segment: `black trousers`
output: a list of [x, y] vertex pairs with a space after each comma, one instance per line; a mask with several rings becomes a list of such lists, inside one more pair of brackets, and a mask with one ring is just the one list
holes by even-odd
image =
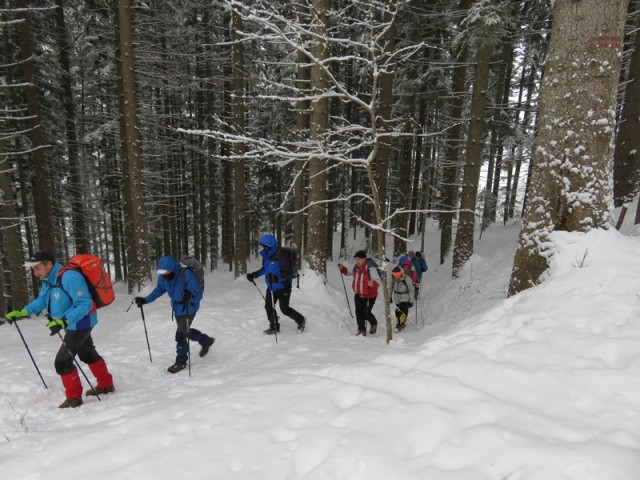
[[101, 359], [101, 357], [96, 350], [91, 335], [92, 328], [75, 331], [67, 330], [63, 338], [63, 343], [55, 356], [54, 366], [57, 374], [64, 375], [71, 373], [75, 369], [74, 362], [74, 357], [77, 355], [80, 360], [86, 364], [91, 364]]
[[377, 297], [366, 298], [356, 294], [354, 297], [355, 311], [358, 329], [360, 331], [366, 331], [366, 321], [368, 320], [372, 326], [377, 324], [377, 320], [372, 312]]
[[275, 327], [279, 325], [278, 317], [275, 308], [275, 304], [279, 304], [282, 314], [292, 318], [298, 325], [304, 320], [304, 316], [294, 309], [289, 305], [291, 293], [291, 287], [272, 292], [271, 290], [267, 290], [265, 301], [265, 307], [269, 323], [271, 327]]
[[408, 313], [410, 308], [412, 304], [409, 302], [403, 302], [396, 304], [396, 306], [395, 315], [398, 323], [399, 323], [401, 314], [404, 314], [408, 319]]

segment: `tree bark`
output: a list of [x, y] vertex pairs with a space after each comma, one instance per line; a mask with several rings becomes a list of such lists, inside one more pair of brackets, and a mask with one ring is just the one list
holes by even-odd
[[[234, 277], [244, 276], [247, 272], [247, 260], [249, 254], [247, 236], [245, 188], [245, 163], [244, 159], [245, 147], [244, 143], [236, 141], [233, 148], [234, 154], [234, 207], [235, 233], [234, 264], [235, 268]], [[232, 13], [232, 30], [231, 35], [234, 40], [233, 47], [233, 63], [234, 95], [233, 99], [234, 133], [239, 137], [245, 135], [244, 74], [244, 51], [239, 33], [242, 29], [241, 17], [234, 9]]]
[[[309, 199], [307, 248], [305, 252], [305, 259], [311, 270], [326, 279], [326, 207], [324, 203], [327, 191], [326, 170], [326, 160], [320, 156], [312, 156], [309, 163]], [[324, 94], [329, 86], [325, 71], [314, 62], [311, 69], [311, 87], [316, 98], [311, 102], [310, 137], [318, 144], [324, 144], [323, 135], [328, 127], [329, 115], [329, 100]], [[328, 16], [331, 0], [312, 0], [312, 32], [316, 35], [312, 49], [312, 53], [317, 60], [321, 61], [327, 59], [329, 54], [328, 37], [329, 20]]]
[[26, 84], [25, 91], [27, 102], [29, 133], [31, 144], [34, 174], [32, 182], [38, 241], [38, 249], [55, 252], [55, 241], [54, 228], [50, 189], [48, 182], [50, 175], [47, 169], [47, 160], [45, 154], [46, 147], [41, 122], [40, 102], [38, 89], [35, 83], [36, 79], [36, 70], [33, 60], [32, 40], [29, 14], [27, 5], [25, 0], [17, 0], [16, 4], [19, 11], [18, 16], [22, 21], [19, 28], [21, 55], [24, 79]]
[[557, 230], [585, 232], [593, 228], [609, 228], [612, 224], [612, 188], [611, 181], [616, 95], [620, 71], [620, 55], [627, 0], [612, 0], [604, 3], [599, 0], [556, 0], [550, 45], [541, 92], [537, 144], [526, 209], [523, 220], [508, 292], [512, 295], [539, 283], [547, 269], [553, 250], [552, 231]]
[[473, 253], [474, 245], [475, 210], [479, 183], [479, 179], [482, 163], [483, 142], [490, 60], [493, 47], [492, 43], [484, 41], [479, 45], [476, 60], [476, 70], [471, 104], [469, 132], [467, 141], [463, 183], [461, 197], [459, 219], [454, 248], [452, 274], [454, 278], [458, 277], [462, 269]]
[[143, 189], [141, 140], [138, 125], [137, 100], [136, 90], [132, 16], [130, 0], [114, 0], [115, 14], [117, 58], [119, 85], [119, 103], [121, 146], [123, 166], [125, 213], [125, 224], [127, 251], [128, 277], [128, 292], [133, 293], [134, 286], [140, 288], [151, 281], [145, 206], [145, 197]]

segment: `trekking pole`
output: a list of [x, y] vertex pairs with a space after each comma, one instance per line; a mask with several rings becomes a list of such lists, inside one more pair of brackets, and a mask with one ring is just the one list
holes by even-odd
[[76, 366], [81, 373], [92, 390], [96, 392], [96, 398], [100, 401], [102, 400], [96, 390], [80, 365], [76, 357], [66, 343], [63, 338], [59, 331], [57, 333], [62, 343], [73, 360]]
[[[150, 361], [152, 364], [152, 360], [150, 348], [148, 336], [145, 319], [143, 308], [142, 304], [139, 308], [140, 309], [143, 323], [146, 340], [148, 348], [149, 355]], [[131, 304], [130, 305], [125, 312], [126, 314], [130, 309], [133, 304], [134, 304], [135, 300], [132, 300]]]
[[148, 335], [145, 318], [143, 307], [142, 305], [138, 308], [140, 308], [141, 315], [143, 324], [146, 341], [148, 347], [148, 351], [150, 360], [150, 363], [152, 363], [152, 358], [149, 341]]
[[189, 337], [190, 331], [190, 323], [188, 317], [186, 317], [186, 333], [187, 333], [186, 337], [188, 349], [188, 367], [189, 377], [191, 377], [191, 364], [190, 345], [190, 341]]
[[345, 276], [341, 273], [340, 272], [340, 277], [342, 281], [344, 291], [348, 306], [350, 315], [353, 320], [353, 315], [351, 310], [345, 283], [343, 277]]
[[273, 291], [271, 291], [272, 310], [275, 321], [274, 327], [275, 343], [278, 344], [278, 337], [277, 337], [279, 321], [278, 323], [278, 316], [276, 311], [275, 302], [276, 304], [275, 297]]
[[14, 323], [18, 332], [27, 351], [36, 370], [46, 390], [48, 388], [32, 354], [20, 329], [16, 320], [13, 320], [12, 323]]
[[260, 289], [257, 285], [253, 279], [252, 282], [256, 288], [259, 292], [264, 301], [266, 301], [266, 299], [264, 295], [262, 293]]

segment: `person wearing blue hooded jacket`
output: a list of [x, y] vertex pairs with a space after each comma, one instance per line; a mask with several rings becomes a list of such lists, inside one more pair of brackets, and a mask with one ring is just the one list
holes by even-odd
[[97, 382], [97, 386], [88, 391], [85, 395], [96, 395], [114, 392], [113, 379], [104, 360], [97, 352], [91, 334], [98, 321], [98, 317], [86, 282], [82, 274], [73, 269], [65, 270], [61, 273], [62, 266], [51, 252], [41, 251], [31, 256], [25, 263], [25, 267], [33, 269], [33, 274], [40, 278], [40, 289], [37, 297], [21, 309], [8, 312], [5, 316], [9, 321], [37, 314], [47, 309], [48, 326], [52, 335], [57, 335], [63, 328], [65, 332], [61, 346], [55, 358], [54, 364], [56, 372], [60, 377], [65, 390], [66, 399], [58, 408], [75, 408], [83, 404], [82, 397], [83, 388], [74, 361], [75, 356], [88, 365]]
[[265, 277], [267, 291], [265, 299], [265, 308], [270, 326], [264, 333], [270, 335], [275, 334], [280, 332], [280, 326], [275, 308], [275, 304], [279, 302], [281, 313], [293, 319], [297, 324], [299, 334], [304, 331], [306, 324], [306, 320], [304, 316], [289, 305], [292, 288], [292, 274], [282, 271], [279, 259], [280, 248], [276, 238], [271, 234], [266, 234], [261, 237], [259, 241], [262, 248], [260, 255], [262, 258], [262, 266], [259, 270], [247, 274], [246, 279], [254, 284], [254, 279], [264, 275]]
[[166, 370], [171, 373], [176, 373], [186, 368], [189, 357], [189, 340], [197, 342], [202, 346], [199, 355], [204, 358], [216, 339], [190, 327], [199, 309], [201, 300], [203, 296], [203, 292], [194, 273], [186, 267], [182, 267], [172, 256], [162, 256], [157, 263], [157, 269], [158, 277], [156, 286], [150, 294], [145, 297], [135, 297], [134, 301], [138, 307], [151, 303], [165, 293], [170, 297], [172, 309], [175, 315], [177, 327], [175, 336], [176, 346], [176, 361]]

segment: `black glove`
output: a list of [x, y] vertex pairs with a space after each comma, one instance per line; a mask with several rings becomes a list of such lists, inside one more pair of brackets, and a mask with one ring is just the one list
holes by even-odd
[[134, 301], [139, 308], [143, 306], [145, 304], [147, 304], [147, 302], [145, 298], [141, 297], [135, 297]]
[[183, 293], [183, 303], [187, 303], [189, 300], [193, 298], [193, 297], [192, 293], [188, 290], [185, 290]]
[[52, 336], [58, 334], [62, 329], [67, 327], [68, 326], [68, 322], [65, 318], [59, 319], [55, 319], [51, 317], [48, 319], [50, 320], [47, 326], [50, 330], [50, 335]]
[[269, 282], [269, 283], [273, 284], [274, 283], [278, 283], [279, 281], [279, 277], [273, 274], [268, 274], [267, 278]]
[[246, 276], [247, 280], [251, 282], [255, 282], [254, 281], [256, 277], [255, 273], [248, 273]]

